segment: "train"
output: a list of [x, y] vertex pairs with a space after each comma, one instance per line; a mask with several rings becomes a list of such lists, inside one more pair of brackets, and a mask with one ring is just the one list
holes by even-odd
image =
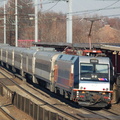
[[105, 107], [111, 104], [113, 90], [114, 78], [114, 70], [111, 62], [109, 58], [107, 57], [84, 56], [66, 54], [63, 52], [59, 52], [52, 48], [39, 47], [23, 48], [6, 45], [0, 45], [0, 62], [1, 66], [5, 67], [8, 69], [10, 69], [24, 77], [29, 77], [33, 83], [41, 85], [50, 90], [50, 91], [63, 96], [66, 99], [68, 99], [76, 103], [81, 106], [84, 106]]

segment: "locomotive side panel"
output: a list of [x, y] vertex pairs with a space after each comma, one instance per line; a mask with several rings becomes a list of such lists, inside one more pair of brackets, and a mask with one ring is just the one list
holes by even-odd
[[[67, 91], [71, 92], [72, 88], [74, 88], [74, 85], [78, 83], [79, 79], [78, 81], [79, 77], [75, 75], [78, 75], [78, 71], [76, 74], [75, 72], [75, 67], [74, 67], [76, 63], [77, 65], [79, 64], [75, 62], [77, 61], [78, 56], [70, 55], [62, 55], [60, 56], [59, 57], [56, 62], [57, 67], [58, 71], [57, 75], [56, 82], [55, 86], [60, 89], [64, 91], [64, 90]], [[77, 81], [75, 84], [75, 80]], [[76, 86], [78, 86], [77, 84]]]
[[[60, 87], [61, 86], [65, 87], [69, 87], [69, 83], [70, 83], [69, 79], [71, 70], [71, 63], [67, 63], [67, 61], [58, 61], [57, 66], [58, 64], [58, 75], [57, 84], [56, 85]], [[71, 88], [73, 85], [70, 85]]]

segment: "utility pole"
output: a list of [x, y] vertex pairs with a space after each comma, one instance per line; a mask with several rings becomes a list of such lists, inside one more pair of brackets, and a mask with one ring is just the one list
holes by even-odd
[[39, 1], [35, 0], [35, 42], [38, 42], [38, 2]]
[[17, 48], [18, 44], [18, 2], [19, 1], [15, 0], [15, 45]]
[[6, 44], [6, 0], [4, 0], [4, 44]]
[[92, 27], [94, 22], [99, 20], [101, 19], [89, 18], [85, 18], [83, 19], [87, 20], [91, 22], [91, 24], [88, 36], [89, 46], [90, 51], [92, 47], [91, 43], [92, 45], [91, 41], [91, 37]]
[[66, 25], [67, 31], [67, 36], [66, 37], [67, 41], [65, 42], [70, 43], [72, 43], [72, 0], [69, 0], [67, 1], [68, 5], [68, 11], [66, 19], [67, 17], [67, 25], [66, 23], [67, 27]]

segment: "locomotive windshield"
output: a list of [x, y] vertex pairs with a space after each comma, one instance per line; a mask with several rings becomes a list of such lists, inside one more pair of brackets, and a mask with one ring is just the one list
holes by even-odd
[[90, 80], [88, 81], [94, 81], [92, 80], [97, 81], [108, 81], [108, 74], [109, 76], [108, 72], [109, 74], [108, 65], [106, 64], [97, 64], [91, 63], [89, 64], [81, 64], [81, 68], [80, 66], [81, 70], [80, 68], [81, 73], [80, 71], [81, 79], [81, 80], [86, 81]]

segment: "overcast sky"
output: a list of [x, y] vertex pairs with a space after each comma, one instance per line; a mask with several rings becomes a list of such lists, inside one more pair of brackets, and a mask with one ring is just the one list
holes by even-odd
[[[77, 15], [84, 16], [94, 15], [96, 14], [102, 16], [100, 15], [104, 16], [113, 17], [109, 15], [115, 15], [115, 17], [120, 17], [120, 0], [72, 0], [72, 3], [73, 15]], [[41, 5], [39, 3], [40, 2], [42, 1], [43, 2], [42, 7], [42, 12], [53, 11], [57, 12], [68, 13], [68, 9], [67, 5], [69, 5], [63, 0], [64, 1], [56, 0], [38, 0], [38, 6], [40, 7]], [[1, 2], [5, 0], [0, 0], [0, 4], [3, 4], [3, 2]], [[57, 2], [52, 2], [52, 1], [56, 1]], [[24, 0], [20, 0], [23, 1], [24, 3]], [[35, 0], [32, 1], [35, 2]]]
[[[73, 2], [72, 6], [74, 14], [73, 14], [74, 16], [77, 12], [77, 15], [89, 15], [96, 14], [106, 16], [113, 15], [117, 15], [118, 13], [120, 18], [120, 0], [72, 0]], [[59, 2], [57, 2], [46, 4], [43, 3], [42, 7], [42, 11], [47, 11], [45, 10], [51, 11], [51, 10], [59, 12], [67, 13], [67, 3], [62, 1], [57, 0], [55, 0]], [[49, 1], [53, 1], [51, 0], [43, 0], [44, 2]], [[93, 10], [95, 11], [90, 11]], [[38, 0], [40, 1], [42, 0]]]

